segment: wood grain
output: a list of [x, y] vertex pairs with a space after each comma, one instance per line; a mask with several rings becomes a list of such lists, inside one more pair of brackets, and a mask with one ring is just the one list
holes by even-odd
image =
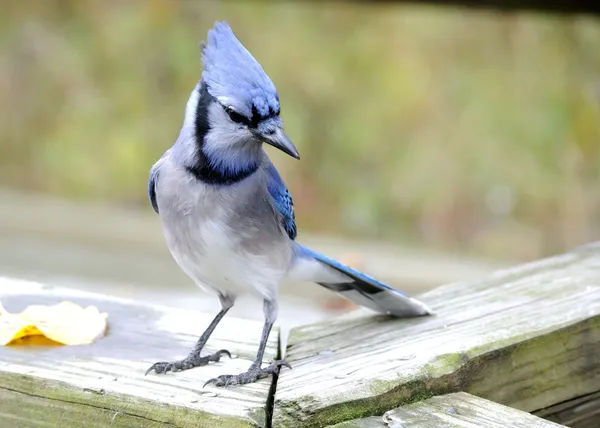
[[419, 297], [436, 311], [436, 316], [408, 319], [391, 319], [362, 310], [333, 320], [300, 327], [291, 331], [286, 356], [295, 369], [282, 373], [278, 382], [274, 405], [274, 427], [318, 427], [369, 416], [380, 415], [389, 409], [437, 395], [463, 391], [506, 405], [531, 412], [600, 391], [600, 244], [592, 244], [562, 255], [496, 273], [482, 280], [446, 285]]
[[337, 424], [329, 428], [392, 428], [396, 427], [425, 428], [507, 428], [558, 428], [564, 426], [543, 419], [522, 411], [495, 403], [463, 392], [432, 397], [426, 400], [404, 406], [388, 411], [379, 417], [370, 417]]
[[[0, 426], [45, 427], [85, 426], [98, 427], [213, 427], [217, 426], [246, 427], [262, 427], [267, 425], [267, 402], [272, 381], [269, 377], [253, 384], [228, 388], [202, 387], [205, 381], [221, 374], [235, 374], [246, 370], [254, 359], [263, 323], [226, 317], [217, 328], [208, 343], [207, 353], [227, 348], [238, 357], [231, 360], [224, 356], [221, 362], [183, 372], [144, 376], [145, 371], [154, 361], [179, 359], [185, 356], [214, 315], [139, 304], [131, 301], [72, 290], [46, 287], [36, 283], [0, 278], [0, 299], [7, 311], [20, 311], [30, 304], [54, 304], [67, 299], [85, 306], [94, 304], [102, 312], [108, 312], [108, 336], [89, 346], [16, 346], [0, 347]], [[277, 357], [278, 329], [273, 329], [265, 355], [265, 363]]]
[[600, 424], [600, 391], [594, 393], [572, 399], [535, 412], [536, 415], [561, 424], [579, 428], [597, 428]]

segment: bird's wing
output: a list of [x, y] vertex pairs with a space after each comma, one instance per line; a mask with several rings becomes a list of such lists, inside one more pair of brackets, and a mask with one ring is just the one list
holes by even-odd
[[160, 213], [159, 212], [156, 195], [156, 186], [159, 176], [160, 167], [164, 162], [170, 152], [170, 148], [153, 166], [150, 171], [149, 175], [148, 188], [148, 197], [151, 204], [156, 213]]
[[281, 177], [273, 164], [270, 162], [268, 169], [268, 180], [267, 185], [269, 193], [273, 200], [275, 206], [282, 216], [282, 224], [290, 239], [295, 240], [297, 231], [295, 221], [294, 207], [292, 198]]
[[152, 168], [150, 172], [148, 184], [148, 197], [152, 206], [156, 213], [160, 212], [159, 211], [156, 198], [156, 182], [158, 178], [159, 172], [159, 168]]

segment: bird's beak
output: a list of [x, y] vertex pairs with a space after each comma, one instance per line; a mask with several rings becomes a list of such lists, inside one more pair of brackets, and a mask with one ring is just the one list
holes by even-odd
[[266, 135], [261, 135], [262, 141], [280, 150], [296, 159], [300, 159], [299, 153], [297, 149], [294, 145], [289, 138], [279, 126], [274, 132]]

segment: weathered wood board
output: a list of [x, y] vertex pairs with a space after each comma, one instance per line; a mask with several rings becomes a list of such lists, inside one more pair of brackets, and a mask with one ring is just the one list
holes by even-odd
[[594, 393], [578, 397], [535, 412], [537, 416], [568, 426], [580, 428], [598, 428], [600, 425], [600, 391]]
[[409, 428], [479, 428], [558, 428], [564, 426], [543, 419], [522, 411], [495, 403], [463, 392], [434, 397], [385, 412], [382, 416], [376, 416], [340, 423], [329, 428]]
[[486, 279], [443, 286], [419, 297], [436, 311], [436, 316], [408, 319], [392, 319], [362, 310], [332, 320], [292, 329], [286, 355], [294, 370], [281, 372], [275, 396], [273, 425], [277, 427], [318, 427], [369, 416], [380, 415], [389, 409], [450, 392], [464, 391], [499, 403], [530, 412], [600, 391], [600, 244], [592, 244], [562, 255], [493, 274]]
[[[19, 346], [0, 347], [0, 426], [37, 427], [186, 427], [262, 427], [268, 425], [267, 405], [272, 379], [267, 378], [253, 384], [228, 388], [202, 387], [205, 381], [221, 374], [234, 374], [247, 370], [255, 356], [263, 323], [225, 317], [209, 341], [207, 352], [228, 348], [237, 358], [222, 358], [220, 362], [182, 372], [144, 376], [145, 370], [156, 361], [183, 358], [212, 319], [212, 315], [139, 304], [131, 301], [71, 290], [45, 287], [39, 284], [0, 278], [0, 301], [9, 312], [20, 311], [30, 304], [54, 304], [67, 299], [82, 305], [94, 305], [108, 314], [108, 335], [93, 344], [84, 346], [29, 347]], [[265, 355], [265, 362], [277, 357], [278, 329], [273, 329]]]

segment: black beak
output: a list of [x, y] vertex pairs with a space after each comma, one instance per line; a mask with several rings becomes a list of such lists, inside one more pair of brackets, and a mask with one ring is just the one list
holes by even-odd
[[286, 134], [284, 133], [282, 129], [278, 127], [275, 132], [267, 135], [261, 135], [261, 140], [265, 143], [270, 145], [282, 151], [292, 157], [296, 159], [301, 159], [297, 149]]

